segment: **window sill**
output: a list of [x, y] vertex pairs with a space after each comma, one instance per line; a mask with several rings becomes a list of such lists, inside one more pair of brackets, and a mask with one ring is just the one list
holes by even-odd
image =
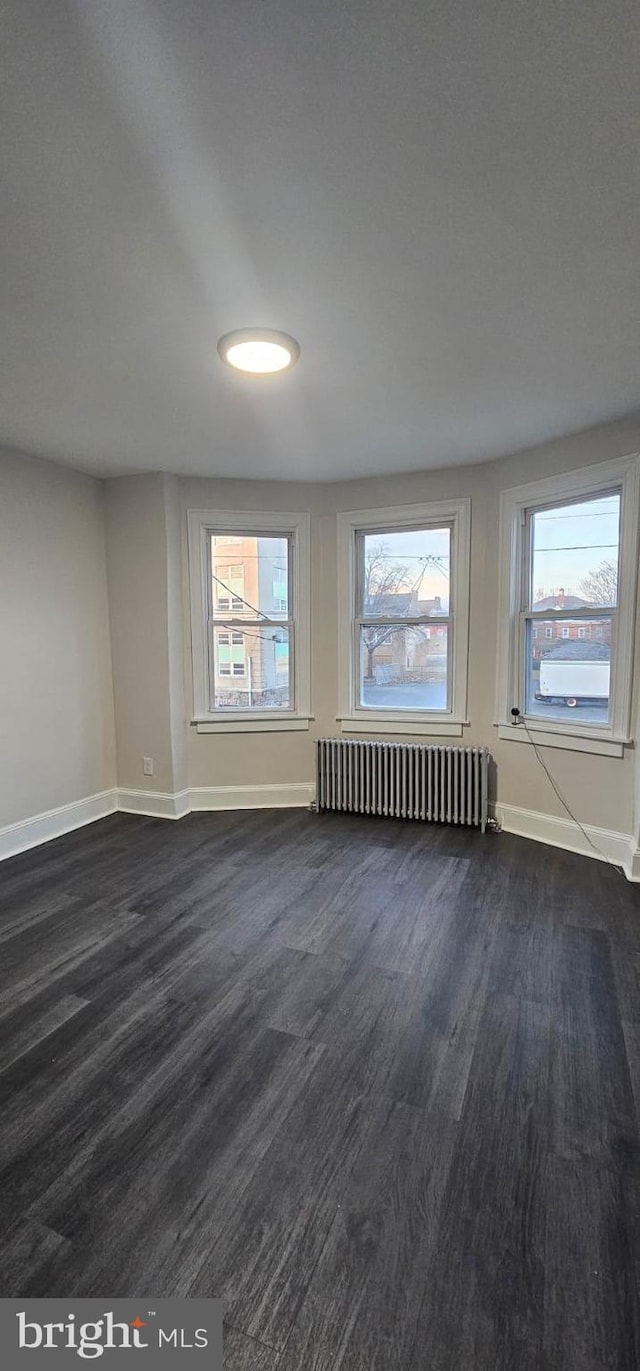
[[414, 718], [400, 719], [396, 716], [386, 717], [380, 714], [355, 714], [346, 716], [336, 716], [343, 733], [371, 733], [393, 735], [461, 737], [465, 721], [448, 718], [418, 719]]
[[541, 727], [529, 725], [526, 731], [523, 725], [497, 724], [498, 738], [502, 741], [530, 744], [533, 740], [536, 745], [620, 758], [624, 755], [624, 748], [629, 745], [630, 740], [607, 737], [599, 738], [591, 734], [574, 732], [564, 732], [560, 728], [554, 729], [548, 725]]
[[312, 715], [301, 715], [280, 717], [266, 716], [260, 717], [227, 717], [219, 719], [194, 719], [190, 722], [199, 734], [236, 733], [280, 732], [295, 731], [308, 731]]

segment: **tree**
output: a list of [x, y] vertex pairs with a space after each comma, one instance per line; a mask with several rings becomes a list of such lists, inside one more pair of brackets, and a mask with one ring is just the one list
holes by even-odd
[[[365, 558], [363, 596], [363, 618], [373, 618], [378, 615], [399, 620], [415, 613], [415, 597], [427, 565], [440, 565], [440, 560], [434, 556], [426, 556], [419, 559], [418, 571], [415, 575], [406, 563], [391, 561], [388, 543], [381, 541], [369, 547]], [[397, 630], [397, 622], [392, 624], [368, 625], [363, 629], [363, 640], [367, 653], [366, 680], [374, 677], [374, 655], [377, 648], [387, 642]], [[394, 598], [402, 594], [408, 598], [403, 608]]]
[[606, 606], [615, 605], [617, 601], [617, 582], [618, 572], [617, 563], [612, 560], [603, 560], [596, 569], [588, 574], [579, 584], [580, 594], [587, 600], [589, 604]]

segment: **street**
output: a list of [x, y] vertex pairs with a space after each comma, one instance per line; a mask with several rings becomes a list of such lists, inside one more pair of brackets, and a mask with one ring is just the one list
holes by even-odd
[[[428, 683], [410, 682], [403, 685], [364, 683], [362, 704], [370, 708], [418, 710], [424, 709], [445, 711], [446, 703], [446, 690], [445, 681]], [[557, 704], [549, 706], [534, 701], [536, 718], [557, 722], [562, 720], [574, 725], [580, 722], [595, 723], [604, 726], [607, 722], [607, 707], [591, 705], [571, 707]]]

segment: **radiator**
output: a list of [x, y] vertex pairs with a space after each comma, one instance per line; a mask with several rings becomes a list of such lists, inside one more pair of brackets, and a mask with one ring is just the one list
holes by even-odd
[[486, 829], [488, 805], [488, 749], [326, 738], [317, 741], [316, 804], [317, 810], [338, 810], [481, 827], [482, 833]]

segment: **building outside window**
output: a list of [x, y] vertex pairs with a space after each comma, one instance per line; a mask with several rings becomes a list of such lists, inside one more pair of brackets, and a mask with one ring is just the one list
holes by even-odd
[[234, 520], [239, 531], [233, 535], [234, 561], [229, 560], [228, 543], [231, 536], [215, 528], [216, 516], [193, 510], [189, 516], [189, 536], [194, 676], [194, 712], [198, 725], [233, 723], [233, 727], [281, 727], [308, 727], [308, 516], [283, 516], [281, 527], [278, 516], [247, 515], [245, 528], [243, 515], [220, 516]]

